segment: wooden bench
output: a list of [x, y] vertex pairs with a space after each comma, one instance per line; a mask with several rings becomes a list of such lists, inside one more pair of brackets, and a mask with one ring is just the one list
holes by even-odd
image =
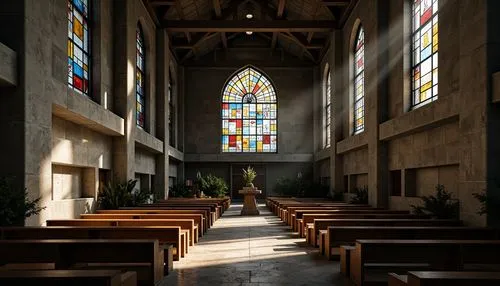
[[123, 273], [117, 270], [47, 270], [43, 271], [37, 270], [16, 270], [14, 271], [0, 271], [0, 285], [7, 286], [29, 285], [44, 286], [54, 285], [55, 286], [69, 285], [74, 286], [84, 286], [88, 285], [99, 286], [133, 286], [137, 285], [137, 273], [130, 271]]
[[500, 240], [375, 240], [356, 240], [355, 250], [351, 252], [350, 279], [356, 285], [388, 285], [388, 272], [399, 273], [409, 271], [466, 271], [471, 268], [485, 270], [489, 270], [488, 266], [494, 266], [500, 264]]
[[320, 213], [327, 214], [409, 214], [409, 211], [391, 210], [369, 209], [354, 210], [352, 209], [335, 209], [337, 210], [331, 209], [333, 210], [295, 210], [295, 215], [296, 216], [292, 217], [293, 231], [299, 231], [299, 221], [301, 221], [304, 214], [316, 214]]
[[314, 220], [317, 219], [423, 219], [430, 218], [427, 216], [423, 216], [411, 214], [382, 214], [378, 213], [358, 214], [334, 214], [316, 213], [312, 214], [308, 213], [304, 213], [302, 217], [303, 232], [302, 232], [305, 237], [307, 242], [315, 247], [317, 244], [316, 237], [316, 233], [314, 230]]
[[[330, 242], [330, 233], [335, 230], [336, 227], [347, 226], [461, 226], [463, 222], [455, 220], [429, 219], [400, 219], [398, 220], [388, 219], [326, 219], [315, 219], [315, 224], [314, 228], [319, 230], [326, 229], [327, 231], [322, 242], [329, 244]], [[326, 245], [321, 245], [319, 249], [323, 249], [325, 254], [328, 259], [339, 259], [339, 253], [333, 253], [330, 251], [334, 248]]]
[[[340, 261], [341, 265], [349, 265], [350, 257], [350, 251], [355, 247], [347, 245], [353, 244], [358, 239], [455, 239], [478, 240], [489, 240], [498, 239], [500, 234], [499, 230], [491, 228], [471, 227], [448, 227], [444, 226], [434, 227], [404, 226], [402, 227], [368, 226], [349, 226], [345, 227], [334, 227], [334, 231], [330, 232], [330, 241], [328, 247], [332, 247], [331, 253], [340, 253]], [[345, 271], [341, 271], [344, 275], [349, 276], [349, 266], [344, 267]]]
[[56, 270], [65, 270], [75, 268], [85, 269], [85, 267], [95, 265], [100, 269], [118, 269], [126, 271], [137, 271], [137, 280], [139, 285], [153, 285], [164, 277], [164, 255], [158, 240], [102, 239], [49, 239], [47, 240], [0, 240], [0, 267], [8, 264], [53, 263]]
[[54, 226], [52, 227], [4, 227], [0, 228], [0, 239], [5, 240], [45, 239], [113, 239], [117, 238], [132, 239], [158, 239], [164, 254], [164, 274], [167, 275], [173, 270], [174, 250], [174, 245], [165, 241], [163, 238], [171, 235], [172, 231], [171, 227], [115, 227], [75, 226], [71, 227], [65, 226]]
[[[166, 206], [160, 207], [144, 206], [142, 207], [126, 207], [120, 208], [120, 210], [147, 211], [151, 211], [151, 213], [158, 213], [158, 211], [170, 211], [170, 213], [201, 213], [204, 217], [208, 228], [212, 226], [215, 221], [214, 218], [215, 214], [211, 212], [209, 207], [186, 207]], [[101, 213], [99, 210], [95, 213]], [[112, 210], [113, 212], [116, 210]], [[169, 212], [164, 212], [167, 213]]]
[[310, 211], [309, 213], [334, 213], [340, 211], [348, 210], [352, 211], [361, 210], [385, 210], [378, 208], [373, 208], [369, 206], [347, 205], [348, 204], [344, 205], [321, 206], [307, 207], [303, 207], [299, 206], [295, 207], [288, 207], [286, 211], [287, 211], [287, 217], [285, 222], [289, 225], [295, 228], [295, 223], [296, 225], [295, 219], [298, 219], [302, 218], [302, 214], [297, 214], [297, 212]]
[[395, 273], [389, 273], [388, 280], [390, 286], [496, 286], [500, 285], [500, 272], [468, 272], [446, 271], [412, 271], [405, 275], [399, 275]]
[[222, 207], [216, 203], [203, 203], [189, 202], [185, 202], [179, 201], [181, 202], [173, 201], [162, 201], [164, 202], [160, 202], [152, 204], [142, 204], [138, 206], [141, 207], [148, 207], [157, 208], [155, 207], [161, 208], [166, 207], [189, 208], [203, 208], [208, 207], [213, 215], [213, 221], [215, 221], [221, 217], [222, 213]]
[[199, 210], [167, 210], [161, 209], [163, 210], [147, 209], [136, 209], [132, 208], [132, 209], [108, 210], [97, 210], [95, 214], [133, 214], [135, 215], [154, 214], [162, 215], [167, 214], [177, 214], [198, 215], [202, 215], [202, 229], [205, 234], [210, 227], [209, 221], [205, 211]]
[[171, 220], [173, 219], [181, 221], [188, 220], [193, 220], [194, 224], [194, 233], [193, 235], [194, 239], [194, 243], [198, 243], [198, 238], [203, 236], [203, 219], [202, 215], [180, 214], [84, 214], [80, 215], [81, 219], [142, 219], [164, 219]]
[[[47, 220], [47, 227], [56, 226], [76, 226], [97, 227], [101, 226], [116, 227], [159, 227], [158, 229], [163, 228], [164, 232], [162, 233], [163, 237], [158, 237], [162, 243], [169, 243], [174, 245], [174, 259], [178, 261], [180, 257], [185, 257], [189, 250], [189, 230], [183, 229], [179, 226], [168, 220], [141, 220], [111, 219], [70, 219], [66, 220]], [[140, 235], [140, 231], [136, 231], [129, 231], [134, 238]], [[138, 237], [142, 239], [147, 237]]]

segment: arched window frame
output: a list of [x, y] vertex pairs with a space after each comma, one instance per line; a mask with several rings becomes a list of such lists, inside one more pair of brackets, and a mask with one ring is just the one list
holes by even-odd
[[323, 82], [324, 102], [324, 120], [323, 124], [324, 144], [324, 148], [327, 148], [331, 146], [331, 95], [332, 97], [331, 90], [331, 72], [330, 68], [328, 64], [326, 64], [325, 69]]
[[412, 29], [411, 36], [412, 47], [411, 56], [411, 76], [412, 80], [411, 101], [411, 108], [415, 109], [434, 101], [438, 99], [438, 0], [413, 0], [411, 8]]
[[67, 0], [68, 16], [68, 73], [68, 86], [75, 91], [90, 97], [91, 95], [91, 65], [92, 61], [91, 54], [91, 27], [89, 19], [91, 19], [91, 11], [90, 0]]
[[224, 153], [277, 153], [278, 149], [278, 106], [276, 94], [276, 90], [270, 79], [263, 72], [252, 66], [246, 66], [232, 75], [225, 84], [222, 92], [221, 109], [222, 122], [221, 143], [221, 151]]
[[136, 125], [144, 130], [146, 127], [146, 52], [144, 32], [140, 23], [138, 23], [136, 30]]
[[358, 134], [364, 131], [365, 121], [365, 82], [364, 77], [365, 63], [364, 50], [365, 52], [364, 29], [360, 24], [356, 33], [355, 41], [353, 47], [353, 103], [352, 107], [353, 113], [353, 133]]

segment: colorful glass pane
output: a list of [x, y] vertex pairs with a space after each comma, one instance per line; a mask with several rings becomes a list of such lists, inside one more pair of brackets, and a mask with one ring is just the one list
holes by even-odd
[[413, 25], [412, 30], [412, 74], [413, 78], [412, 83], [412, 104], [413, 108], [417, 108], [437, 99], [438, 93], [438, 13], [438, 0], [414, 0], [412, 8]]
[[80, 93], [87, 95], [89, 95], [90, 67], [90, 42], [88, 21], [89, 15], [88, 0], [70, 0], [67, 2], [68, 14], [68, 86]]
[[364, 131], [364, 95], [365, 97], [364, 87], [364, 31], [362, 26], [360, 26], [358, 31], [354, 48], [354, 86], [353, 84], [354, 92], [354, 102], [353, 106], [354, 110], [354, 133], [356, 134]]
[[276, 96], [274, 88], [268, 79], [260, 72], [248, 66], [235, 74], [228, 82], [225, 87], [223, 92], [222, 109], [221, 113], [222, 117], [222, 152], [277, 152], [277, 107]]
[[138, 127], [145, 128], [145, 66], [144, 35], [142, 29], [140, 25], [138, 25], [136, 31], [136, 103], [137, 112], [136, 120], [136, 124]]
[[324, 140], [324, 146], [325, 148], [330, 147], [331, 141], [330, 127], [331, 125], [331, 76], [329, 68], [326, 74], [325, 85], [325, 105], [324, 126], [324, 135], [325, 133]]

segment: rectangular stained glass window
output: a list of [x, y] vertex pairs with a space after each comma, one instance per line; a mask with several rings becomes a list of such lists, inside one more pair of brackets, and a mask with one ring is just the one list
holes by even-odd
[[68, 81], [68, 86], [80, 93], [89, 96], [90, 80], [91, 69], [90, 68], [91, 61], [90, 54], [90, 34], [88, 18], [89, 20], [89, 0], [70, 0], [67, 2], [68, 14]]
[[364, 70], [365, 66], [364, 55], [364, 32], [363, 27], [360, 26], [358, 31], [354, 48], [354, 86], [353, 84], [354, 94], [353, 116], [354, 122], [354, 134], [360, 133], [364, 131], [365, 117], [364, 99], [365, 95], [364, 84]]
[[417, 108], [438, 99], [438, 12], [438, 0], [414, 0], [412, 8], [412, 100], [412, 107]]
[[141, 128], [145, 128], [145, 108], [146, 104], [145, 81], [145, 54], [144, 35], [142, 29], [140, 25], [138, 25], [136, 31], [136, 125]]
[[325, 128], [324, 132], [325, 136], [325, 142], [324, 147], [326, 148], [330, 147], [331, 141], [331, 133], [330, 129], [331, 125], [331, 77], [330, 70], [327, 71], [325, 82]]

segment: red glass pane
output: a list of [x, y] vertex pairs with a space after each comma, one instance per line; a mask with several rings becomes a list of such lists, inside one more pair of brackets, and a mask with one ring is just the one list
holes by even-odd
[[73, 75], [73, 83], [74, 87], [78, 89], [78, 90], [82, 90], [83, 86], [82, 79], [81, 79], [75, 75], [74, 77]]

